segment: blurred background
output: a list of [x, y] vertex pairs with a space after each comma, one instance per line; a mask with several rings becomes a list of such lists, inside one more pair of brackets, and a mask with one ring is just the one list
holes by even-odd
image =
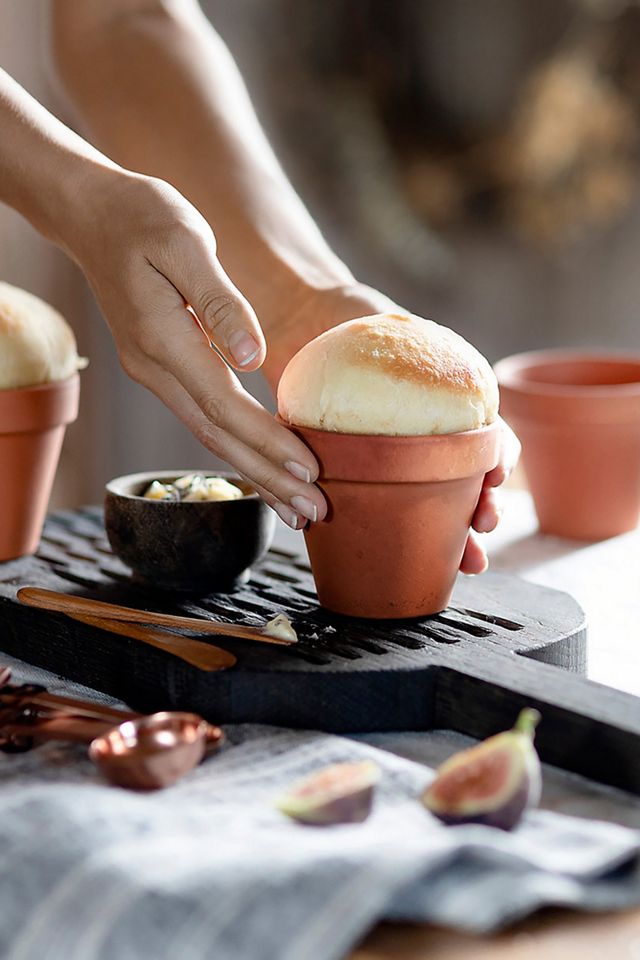
[[[328, 238], [359, 279], [378, 287], [407, 308], [458, 330], [492, 360], [516, 351], [551, 345], [598, 345], [640, 348], [640, 176], [640, 4], [626, 0], [327, 0], [320, 3], [278, 0], [203, 0], [202, 6], [235, 55], [263, 123], [288, 174]], [[106, 478], [143, 469], [208, 466], [215, 462], [161, 404], [121, 373], [110, 337], [79, 270], [11, 211], [0, 205], [0, 278], [38, 294], [66, 314], [91, 365], [84, 373], [80, 420], [68, 431], [54, 500], [57, 505], [99, 501]], [[49, 64], [47, 4], [39, 0], [2, 0], [0, 7], [0, 64], [69, 125], [78, 126]], [[262, 402], [272, 403], [258, 374], [247, 381]]]

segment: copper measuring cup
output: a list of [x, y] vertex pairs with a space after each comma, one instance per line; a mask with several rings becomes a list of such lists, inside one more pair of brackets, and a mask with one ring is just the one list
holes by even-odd
[[29, 750], [36, 741], [52, 740], [90, 743], [89, 756], [110, 783], [133, 789], [157, 789], [173, 784], [197, 765], [206, 754], [218, 748], [224, 740], [223, 730], [209, 724], [196, 714], [166, 711], [146, 716], [98, 704], [63, 697], [48, 693], [45, 688], [27, 684], [16, 686], [9, 684], [10, 670], [0, 667], [0, 747], [6, 752]]
[[224, 736], [221, 729], [209, 724], [196, 714], [179, 712], [161, 712], [126, 721], [93, 740], [89, 749], [89, 756], [107, 779], [113, 784], [129, 788], [149, 790], [169, 786], [200, 763], [205, 754], [220, 746]]

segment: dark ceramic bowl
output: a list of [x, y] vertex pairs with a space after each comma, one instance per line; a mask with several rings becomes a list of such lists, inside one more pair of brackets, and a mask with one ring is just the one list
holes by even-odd
[[[272, 542], [275, 529], [275, 515], [258, 496], [250, 485], [231, 473], [186, 469], [167, 471], [152, 471], [115, 478], [106, 485], [105, 508], [105, 527], [112, 550], [133, 572], [135, 578], [159, 589], [204, 593], [229, 591], [248, 578], [250, 566], [264, 556]], [[179, 501], [146, 499], [141, 495], [153, 480], [171, 482], [188, 473], [222, 476], [240, 487], [245, 495], [240, 499], [224, 501]]]

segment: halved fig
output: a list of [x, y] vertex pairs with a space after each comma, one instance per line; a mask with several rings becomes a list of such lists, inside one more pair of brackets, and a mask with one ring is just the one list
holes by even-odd
[[457, 753], [438, 768], [436, 778], [422, 795], [422, 802], [428, 810], [446, 824], [481, 823], [509, 831], [516, 825], [527, 808], [538, 805], [541, 791], [541, 772], [539, 759], [533, 744], [535, 730], [541, 715], [534, 709], [522, 710], [512, 730], [493, 736], [473, 748]]
[[295, 784], [276, 804], [279, 810], [298, 822], [311, 825], [328, 825], [361, 822], [367, 818], [372, 808], [374, 789], [380, 778], [380, 770], [374, 762], [366, 761], [337, 763], [318, 770]]

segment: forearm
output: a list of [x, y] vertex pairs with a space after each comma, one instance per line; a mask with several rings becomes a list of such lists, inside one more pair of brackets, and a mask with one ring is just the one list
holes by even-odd
[[254, 311], [228, 278], [216, 257], [216, 239], [205, 219], [173, 187], [159, 179], [138, 175], [113, 163], [54, 118], [7, 75], [0, 71], [0, 201], [5, 201], [29, 219], [35, 227], [70, 253], [84, 272], [109, 325], [125, 372], [159, 396], [206, 447], [224, 458], [253, 483], [257, 492], [293, 527], [324, 517], [326, 506], [322, 493], [313, 485], [319, 471], [315, 459], [300, 440], [282, 426], [242, 389], [231, 367], [246, 371], [258, 368], [265, 356], [265, 342]]
[[0, 69], [0, 200], [20, 212], [45, 236], [64, 247], [68, 246], [67, 228], [71, 221], [70, 212], [78, 203], [85, 186], [90, 180], [117, 169], [115, 165], [51, 114], [7, 74]]
[[348, 269], [332, 253], [281, 170], [259, 126], [242, 81], [229, 52], [204, 17], [196, 3], [186, 0], [169, 5], [145, 0], [82, 0], [54, 0], [55, 45], [60, 73], [98, 143], [123, 165], [169, 180], [201, 210], [218, 236], [220, 257], [232, 277], [254, 305], [267, 327], [286, 301], [290, 310], [307, 290], [335, 287], [353, 281]]

